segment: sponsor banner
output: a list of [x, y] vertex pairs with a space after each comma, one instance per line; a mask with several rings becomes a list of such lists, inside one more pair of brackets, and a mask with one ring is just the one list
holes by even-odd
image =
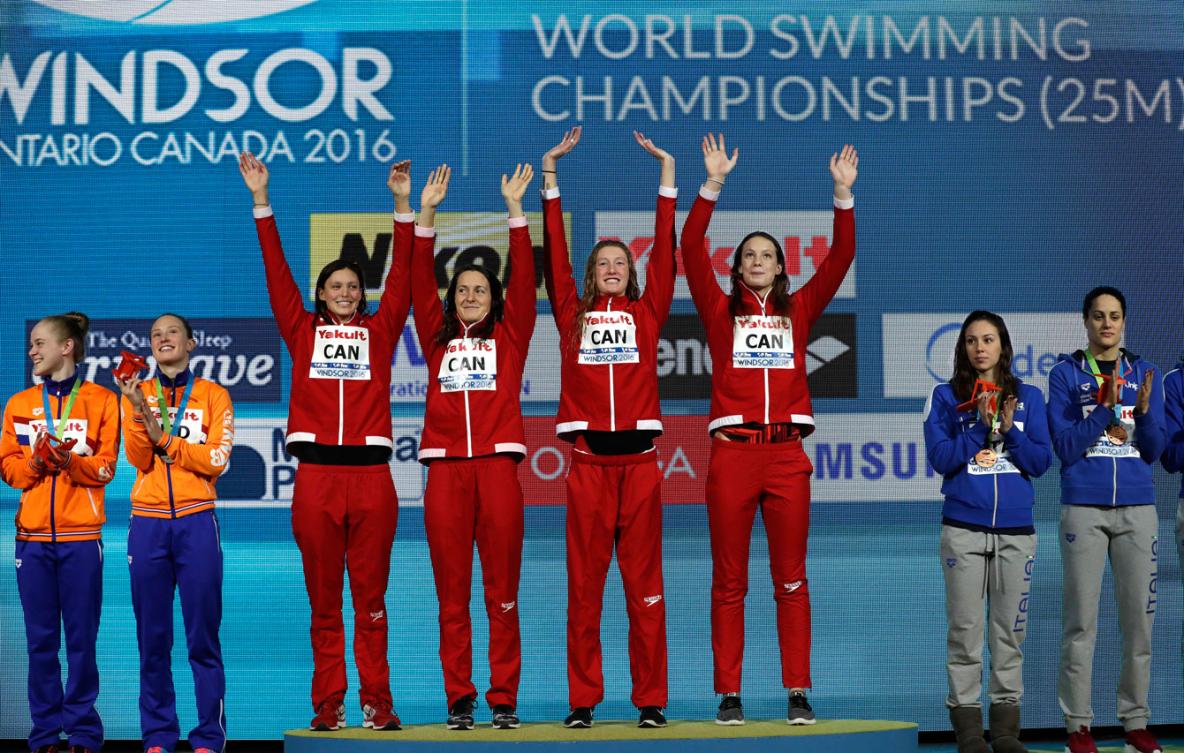
[[[828, 211], [716, 211], [713, 215], [710, 232], [706, 240], [718, 282], [725, 291], [731, 290], [730, 271], [735, 245], [750, 232], [763, 229], [774, 234], [782, 245], [786, 259], [785, 265], [791, 290], [796, 290], [809, 280], [828, 253], [834, 215]], [[597, 241], [608, 239], [619, 240], [629, 248], [638, 265], [639, 282], [644, 286], [645, 268], [654, 238], [654, 217], [652, 212], [609, 211], [595, 213], [595, 231]], [[680, 253], [676, 256], [677, 270], [674, 295], [677, 300], [691, 300]], [[856, 298], [856, 267], [853, 263], [835, 297], [845, 299]], [[688, 213], [684, 211], [676, 214], [676, 227], [683, 227]]]
[[[663, 418], [664, 432], [656, 441], [659, 464], [663, 471], [662, 499], [665, 504], [703, 503], [710, 441], [706, 431], [707, 421], [706, 416], [672, 416]], [[553, 417], [528, 417], [524, 419], [526, 443], [528, 448], [527, 458], [519, 465], [519, 478], [522, 484], [525, 501], [529, 505], [566, 505], [565, 479], [569, 469], [571, 444], [555, 437], [555, 422]]]
[[[816, 415], [818, 429], [803, 443], [815, 470], [811, 485], [812, 502], [883, 502], [940, 501], [941, 476], [931, 469], [926, 461], [921, 413], [840, 413]], [[706, 430], [707, 416], [664, 416], [664, 434], [656, 440], [659, 461], [664, 471], [663, 502], [667, 504], [703, 503], [711, 442]], [[527, 504], [565, 504], [564, 482], [570, 463], [570, 444], [555, 438], [553, 418], [525, 418], [528, 454], [518, 470]]]
[[940, 489], [942, 478], [928, 464], [923, 434], [923, 417], [921, 413], [829, 413], [815, 416], [817, 429], [804, 443], [814, 468], [811, 489], [812, 502], [928, 502], [942, 500]]
[[[219, 506], [245, 508], [290, 507], [298, 460], [285, 451], [286, 418], [242, 418], [235, 419], [235, 442], [226, 472], [219, 478], [217, 486]], [[418, 421], [397, 420], [392, 425], [394, 448], [390, 466], [400, 506], [421, 506], [427, 470], [417, 460], [422, 423]]]
[[[953, 371], [954, 350], [965, 313], [946, 313], [900, 314], [891, 313], [882, 315], [884, 398], [928, 397], [934, 385], [948, 381]], [[1014, 351], [1012, 370], [1017, 377], [1046, 391], [1047, 377], [1059, 354], [1072, 352], [1085, 344], [1085, 334], [1080, 313], [1059, 312], [1055, 313], [1001, 313], [1007, 325]]]
[[[710, 400], [712, 361], [701, 321], [697, 315], [671, 315], [661, 331], [657, 352], [660, 397], [664, 400]], [[856, 316], [852, 314], [823, 314], [811, 331], [806, 349], [806, 365], [811, 395], [816, 398], [858, 398], [856, 339]]]
[[[196, 375], [225, 387], [234, 403], [275, 403], [281, 400], [280, 358], [281, 342], [274, 320], [267, 317], [254, 318], [193, 318], [189, 320], [197, 343], [190, 360], [190, 367]], [[111, 371], [118, 363], [121, 351], [125, 350], [145, 357], [149, 368], [142, 376], [147, 379], [156, 377], [156, 363], [151, 354], [149, 332], [155, 319], [121, 319], [91, 319], [86, 344], [86, 356], [79, 368], [86, 380], [113, 389]], [[40, 384], [41, 380], [33, 376], [30, 363], [25, 370], [25, 386]], [[36, 324], [37, 320], [25, 320], [26, 338]]]
[[[520, 400], [524, 402], [554, 402], [559, 400], [561, 359], [559, 348], [559, 336], [553, 318], [548, 314], [540, 314], [537, 318], [523, 375]], [[396, 345], [392, 363], [391, 403], [422, 403], [426, 399], [428, 383], [427, 363], [415, 331], [413, 317], [409, 317], [404, 331]]]
[[[391, 262], [393, 219], [390, 213], [315, 213], [310, 215], [309, 300], [315, 300], [316, 279], [324, 265], [340, 258], [357, 262], [363, 270], [367, 285], [366, 296], [373, 306], [378, 303]], [[508, 229], [505, 212], [441, 212], [436, 215], [435, 272], [438, 291], [446, 292], [455, 268], [474, 263], [489, 269], [505, 283], [507, 279]], [[547, 300], [543, 278], [542, 249], [543, 229], [542, 212], [527, 212], [531, 237], [534, 242], [536, 300]], [[566, 235], [571, 238], [571, 214], [564, 213]]]

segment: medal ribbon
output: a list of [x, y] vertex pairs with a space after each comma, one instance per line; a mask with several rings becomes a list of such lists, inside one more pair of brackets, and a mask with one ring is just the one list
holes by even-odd
[[[43, 384], [43, 403], [48, 431], [50, 435], [60, 439], [63, 433], [76, 398], [80, 390], [82, 379], [80, 375], [75, 374], [74, 384], [64, 405], [61, 410], [61, 414], [55, 430], [49, 399], [48, 385]], [[59, 395], [59, 406], [61, 404]]]
[[177, 419], [175, 423], [171, 423], [168, 413], [168, 406], [165, 400], [161, 381], [159, 377], [154, 380], [158, 403], [160, 409], [162, 430], [165, 434], [176, 435], [182, 422], [195, 378], [194, 374], [190, 374], [189, 379], [185, 387], [180, 405], [176, 412]]
[[[1099, 390], [1105, 389], [1105, 379], [1102, 374], [1101, 370], [1093, 354], [1086, 348], [1085, 353], [1086, 359], [1092, 370], [1091, 376], [1093, 376], [1098, 384]], [[1118, 417], [1121, 407], [1121, 390], [1118, 404], [1115, 407], [1119, 409], [1111, 419], [1110, 426], [1115, 426], [1120, 424]], [[1112, 380], [1119, 378], [1119, 361], [1116, 360], [1114, 371], [1111, 376]]]

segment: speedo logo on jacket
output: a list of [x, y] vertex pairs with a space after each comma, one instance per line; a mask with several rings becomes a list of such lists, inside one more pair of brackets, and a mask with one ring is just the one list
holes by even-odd
[[[177, 431], [166, 434], [156, 443], [152, 442], [142, 421], [137, 421], [132, 406], [126, 398], [122, 399], [124, 444], [127, 459], [138, 471], [131, 495], [132, 515], [162, 518], [177, 518], [212, 509], [216, 498], [215, 481], [227, 468], [234, 438], [233, 408], [227, 390], [212, 382], [196, 377], [187, 370], [172, 380], [162, 377], [162, 390], [166, 405], [160, 406], [155, 390], [155, 380], [141, 385], [149, 408], [158, 419], [165, 409]], [[183, 414], [179, 411], [189, 379], [194, 381]]]
[[[1155, 504], [1155, 495], [1151, 465], [1157, 461], [1166, 444], [1164, 421], [1164, 396], [1162, 380], [1154, 378], [1148, 412], [1135, 416], [1137, 393], [1146, 372], [1155, 368], [1152, 364], [1123, 349], [1116, 364], [1116, 370], [1126, 382], [1121, 388], [1121, 404], [1113, 410], [1097, 403], [1098, 385], [1083, 351], [1060, 356], [1049, 374], [1048, 419], [1054, 450], [1061, 462], [1062, 504], [1104, 506]], [[1125, 431], [1107, 434], [1107, 428], [1118, 422]]]
[[[42, 386], [31, 387], [14, 395], [6, 405], [0, 442], [0, 461], [4, 482], [22, 492], [16, 519], [16, 539], [31, 541], [71, 541], [99, 539], [105, 518], [104, 503], [105, 486], [114, 478], [119, 438], [117, 399], [111, 391], [84, 381], [63, 427], [62, 438], [76, 440], [70, 462], [57, 474], [40, 473], [29, 464], [37, 435], [47, 429]], [[59, 419], [73, 383], [72, 379], [62, 383], [45, 382], [49, 393], [50, 420]]]
[[[1032, 527], [1034, 494], [1031, 478], [1041, 476], [1051, 464], [1052, 456], [1044, 400], [1038, 388], [1020, 383], [1012, 430], [1006, 433], [994, 432], [980, 420], [977, 411], [957, 411], [958, 401], [951, 384], [936, 384], [926, 405], [924, 423], [927, 457], [934, 470], [943, 474], [942, 492], [945, 498], [942, 517], [987, 529]], [[992, 454], [979, 456], [980, 451], [989, 447]]]

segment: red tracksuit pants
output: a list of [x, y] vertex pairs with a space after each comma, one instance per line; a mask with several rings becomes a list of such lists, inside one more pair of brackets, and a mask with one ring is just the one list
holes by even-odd
[[760, 508], [767, 535], [776, 609], [783, 684], [786, 688], [810, 688], [810, 601], [805, 569], [809, 520], [810, 479], [813, 469], [800, 441], [750, 445], [713, 438], [706, 493], [713, 565], [711, 621], [715, 692], [740, 692], [744, 645], [744, 604], [748, 586], [749, 549], [756, 510]]
[[633, 689], [631, 700], [635, 706], [667, 706], [667, 652], [662, 569], [662, 541], [661, 474], [655, 452], [617, 456], [592, 455], [574, 451], [566, 481], [567, 507], [568, 629], [567, 633], [569, 700], [571, 707], [592, 707], [603, 701], [604, 693], [600, 633], [604, 587], [615, 543], [629, 618], [629, 655]]
[[431, 462], [424, 499], [424, 518], [439, 605], [440, 655], [449, 707], [463, 697], [477, 694], [472, 679], [472, 633], [470, 613], [474, 541], [480, 557], [486, 610], [489, 622], [490, 688], [485, 697], [491, 707], [504, 704], [516, 707], [521, 665], [521, 650], [517, 602], [524, 531], [523, 497], [515, 460], [505, 454], [472, 459], [442, 459]]
[[362, 704], [389, 708], [392, 704], [387, 656], [388, 621], [384, 599], [399, 508], [389, 465], [337, 466], [300, 463], [296, 473], [292, 505], [292, 523], [295, 539], [300, 549], [312, 615], [310, 628], [314, 665], [311, 697], [314, 708], [331, 697], [344, 695], [347, 687], [344, 632], [342, 612], [344, 572], [348, 569], [354, 612], [354, 649], [361, 687], [359, 693]]

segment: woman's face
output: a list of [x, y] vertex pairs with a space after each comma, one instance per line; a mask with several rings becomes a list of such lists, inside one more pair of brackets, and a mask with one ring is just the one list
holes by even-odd
[[183, 322], [175, 316], [166, 315], [159, 318], [153, 323], [150, 333], [150, 339], [152, 355], [160, 366], [184, 368], [187, 364], [189, 356], [196, 344], [194, 340], [190, 338]]
[[1120, 343], [1125, 324], [1125, 319], [1120, 301], [1113, 296], [1104, 294], [1096, 297], [1092, 303], [1085, 324], [1088, 340], [1090, 344], [1101, 350], [1105, 350], [1117, 347]]
[[629, 268], [628, 251], [622, 247], [609, 245], [599, 249], [595, 265], [595, 277], [597, 292], [602, 295], [618, 296], [626, 293], [629, 277]]
[[463, 323], [470, 325], [479, 321], [489, 313], [492, 303], [492, 297], [488, 280], [483, 273], [473, 270], [469, 270], [461, 273], [457, 280], [454, 301], [454, 305], [460, 319]]
[[763, 291], [772, 286], [777, 275], [781, 274], [783, 267], [777, 260], [777, 252], [773, 242], [768, 239], [758, 235], [750, 238], [741, 252], [740, 265], [740, 271], [743, 282], [750, 288], [757, 291]]
[[34, 375], [44, 378], [51, 375], [72, 359], [73, 341], [60, 338], [60, 334], [54, 326], [43, 321], [36, 324], [30, 334], [30, 347], [28, 355], [32, 362]]
[[967, 327], [963, 343], [967, 357], [973, 368], [981, 374], [989, 372], [997, 366], [1000, 360], [1002, 347], [998, 330], [991, 322], [984, 320], [977, 320]]
[[339, 269], [332, 273], [326, 280], [323, 288], [318, 291], [318, 299], [325, 302], [329, 312], [338, 318], [344, 320], [352, 317], [359, 305], [362, 296], [362, 292], [359, 279], [356, 273], [349, 269]]

